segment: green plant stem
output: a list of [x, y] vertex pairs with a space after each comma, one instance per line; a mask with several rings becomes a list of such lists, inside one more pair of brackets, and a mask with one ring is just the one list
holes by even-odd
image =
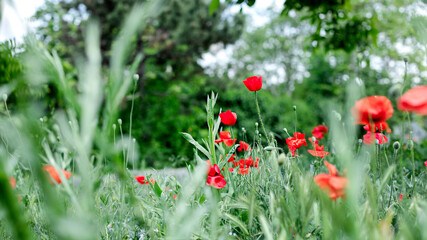
[[255, 91], [255, 100], [258, 114], [260, 122], [261, 125], [266, 138], [268, 143], [269, 146], [270, 144], [269, 136], [268, 136], [263, 123], [261, 115], [259, 106], [257, 98], [257, 91]]

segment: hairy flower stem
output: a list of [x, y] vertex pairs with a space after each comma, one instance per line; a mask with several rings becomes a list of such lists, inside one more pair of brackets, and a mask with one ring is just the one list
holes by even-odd
[[257, 98], [257, 91], [255, 91], [255, 100], [258, 114], [260, 122], [261, 125], [266, 138], [269, 146], [270, 146], [270, 141], [269, 136], [268, 136], [263, 123], [261, 115], [259, 106]]

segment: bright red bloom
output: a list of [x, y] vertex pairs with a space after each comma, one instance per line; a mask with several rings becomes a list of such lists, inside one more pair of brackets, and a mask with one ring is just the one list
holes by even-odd
[[351, 111], [356, 120], [358, 124], [366, 125], [367, 124], [369, 125], [372, 132], [375, 132], [375, 128], [377, 127], [377, 124], [382, 124], [388, 119], [392, 117], [394, 111], [391, 103], [389, 99], [383, 96], [371, 96], [358, 100], [355, 104]]
[[391, 131], [388, 124], [385, 122], [380, 122], [378, 123], [374, 123], [373, 126], [368, 124], [363, 127], [364, 130], [374, 132], [379, 131], [377, 132], [388, 131], [386, 132], [391, 133]]
[[328, 127], [323, 125], [319, 125], [319, 126], [313, 128], [312, 132], [311, 132], [313, 136], [317, 139], [321, 139], [324, 138], [324, 133], [325, 135], [328, 131]]
[[219, 116], [221, 118], [221, 122], [226, 125], [234, 125], [236, 123], [237, 119], [237, 114], [229, 110], [223, 113], [220, 113]]
[[238, 152], [247, 151], [248, 151], [249, 147], [249, 144], [243, 141], [239, 141], [239, 147], [237, 149]]
[[400, 194], [399, 199], [398, 201], [401, 202], [403, 198], [403, 194]]
[[13, 177], [9, 177], [9, 182], [11, 186], [12, 190], [13, 189], [16, 187], [16, 181]]
[[243, 175], [247, 175], [249, 174], [251, 170], [250, 171], [250, 167], [244, 167], [240, 166], [237, 171], [238, 174]]
[[425, 166], [427, 166], [427, 161], [424, 162]]
[[329, 197], [333, 200], [335, 200], [340, 197], [344, 196], [345, 192], [345, 186], [346, 188], [348, 182], [347, 178], [339, 176], [337, 170], [335, 166], [326, 161], [324, 161], [324, 163], [328, 169], [329, 170], [329, 174], [323, 173], [316, 176], [314, 178], [315, 183], [322, 189], [327, 189], [329, 193]]
[[225, 187], [227, 182], [225, 181], [224, 177], [221, 173], [219, 168], [217, 164], [214, 164], [210, 169], [208, 173], [207, 181], [206, 184], [218, 189], [224, 188]]
[[[51, 181], [54, 180], [57, 184], [61, 184], [62, 182], [60, 175], [55, 168], [51, 165], [46, 165], [42, 167], [42, 169], [47, 177], [50, 183], [54, 184], [55, 183]], [[72, 173], [62, 169], [62, 173], [66, 179], [69, 179], [72, 174]]]
[[377, 139], [380, 145], [385, 143], [389, 141], [388, 140], [386, 136], [384, 134], [380, 133], [373, 133], [369, 132], [363, 136], [363, 143], [367, 144], [365, 145], [370, 145], [375, 143], [375, 139]]
[[403, 111], [414, 112], [420, 115], [427, 115], [427, 85], [422, 85], [424, 86], [419, 86], [411, 89], [409, 90], [404, 94], [400, 97], [397, 103], [397, 106], [400, 111]]
[[315, 143], [310, 137], [309, 141], [310, 140], [314, 148], [314, 150], [307, 150], [310, 154], [316, 157], [324, 158], [323, 157], [325, 156], [330, 154], [330, 153], [323, 150], [324, 149], [324, 145], [320, 146], [318, 145], [317, 140]]
[[227, 131], [222, 131], [219, 133], [220, 139], [215, 140], [215, 143], [219, 143], [223, 142], [225, 145], [229, 147], [233, 145], [237, 140], [238, 139], [231, 139], [231, 133]]
[[250, 170], [250, 168], [254, 166], [254, 167], [258, 168], [259, 162], [259, 158], [256, 158], [255, 163], [252, 157], [251, 156], [246, 159], [240, 159], [239, 162], [233, 162], [234, 167], [235, 167], [239, 166], [237, 173], [242, 175], [246, 175], [249, 174]]
[[262, 76], [252, 76], [243, 81], [243, 82], [250, 92], [251, 91], [259, 91], [262, 87]]
[[286, 143], [288, 146], [292, 154], [292, 156], [296, 156], [296, 152], [295, 151], [304, 145], [305, 146], [307, 146], [307, 143], [305, 138], [305, 134], [300, 133], [298, 132], [293, 133], [294, 137], [289, 137], [286, 139]]
[[175, 201], [177, 197], [177, 195], [174, 195], [173, 198]]
[[135, 178], [137, 181], [138, 182], [143, 185], [149, 184], [149, 181], [145, 179], [147, 178], [144, 176], [135, 176]]

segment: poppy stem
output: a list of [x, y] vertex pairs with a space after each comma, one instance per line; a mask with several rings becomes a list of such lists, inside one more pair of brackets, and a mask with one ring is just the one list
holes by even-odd
[[269, 136], [268, 136], [263, 123], [261, 115], [259, 106], [257, 98], [257, 91], [255, 91], [255, 100], [258, 114], [260, 122], [261, 125], [266, 138], [267, 139], [268, 145], [270, 145], [270, 141]]

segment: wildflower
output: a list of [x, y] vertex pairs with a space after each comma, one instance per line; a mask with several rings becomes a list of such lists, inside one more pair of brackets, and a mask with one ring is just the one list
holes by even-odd
[[389, 99], [383, 96], [372, 96], [361, 99], [356, 102], [351, 111], [356, 120], [358, 124], [369, 125], [370, 131], [375, 132], [375, 129], [382, 126], [387, 128], [385, 129], [389, 131], [388, 125], [385, 121], [392, 117], [394, 111], [391, 103]]
[[250, 167], [244, 167], [240, 166], [237, 171], [237, 173], [241, 175], [245, 175], [249, 174], [250, 170], [251, 172]]
[[177, 194], [173, 196], [173, 199], [176, 200], [177, 196]]
[[295, 151], [304, 145], [305, 146], [307, 146], [307, 143], [305, 138], [305, 134], [300, 133], [298, 132], [293, 133], [294, 137], [290, 137], [286, 139], [286, 143], [288, 146], [292, 154], [292, 156], [296, 156], [296, 152]]
[[250, 168], [254, 166], [254, 167], [258, 168], [259, 162], [259, 158], [256, 158], [254, 163], [254, 161], [253, 158], [251, 156], [246, 159], [240, 159], [238, 163], [234, 165], [236, 166], [234, 167], [239, 166], [237, 173], [243, 175], [249, 174], [250, 170]]
[[219, 133], [220, 139], [215, 140], [215, 143], [219, 143], [223, 142], [225, 145], [229, 147], [233, 145], [237, 140], [238, 139], [231, 139], [231, 133], [227, 131], [222, 131]]
[[13, 189], [16, 187], [16, 181], [13, 177], [9, 177], [9, 182], [11, 186], [12, 190]]
[[427, 166], [427, 161], [424, 162], [425, 166]]
[[135, 178], [137, 181], [138, 182], [143, 185], [148, 184], [149, 184], [149, 181], [145, 179], [147, 178], [144, 176], [135, 176]]
[[323, 150], [324, 149], [324, 145], [320, 146], [318, 145], [317, 141], [313, 142], [313, 141], [310, 137], [309, 141], [310, 140], [314, 148], [314, 150], [307, 150], [310, 154], [316, 157], [324, 158], [323, 157], [325, 156], [330, 154], [330, 153]]
[[[42, 167], [42, 169], [48, 178], [49, 182], [53, 184], [55, 184], [51, 181], [54, 180], [57, 184], [61, 184], [62, 182], [60, 175], [56, 169], [51, 165], [46, 165]], [[71, 173], [63, 169], [61, 169], [62, 171], [62, 173], [66, 179], [69, 179], [72, 174]]]
[[345, 188], [348, 182], [347, 178], [339, 176], [337, 170], [335, 166], [326, 161], [324, 161], [325, 166], [329, 169], [329, 174], [323, 173], [316, 176], [314, 178], [315, 183], [322, 189], [327, 189], [329, 192], [329, 197], [333, 200], [335, 200], [340, 197], [344, 196], [345, 192]]
[[237, 114], [229, 110], [223, 113], [220, 113], [219, 116], [221, 118], [221, 122], [226, 125], [234, 125], [236, 123], [237, 119]]
[[261, 89], [262, 87], [262, 76], [252, 76], [243, 81], [243, 82], [250, 92], [251, 91], [257, 91]]
[[225, 187], [227, 182], [225, 181], [224, 177], [220, 172], [220, 170], [217, 164], [214, 164], [210, 169], [208, 173], [206, 184], [218, 189], [224, 188]]
[[378, 145], [379, 143], [380, 145], [385, 143], [389, 141], [388, 140], [386, 136], [384, 134], [380, 133], [373, 133], [369, 132], [363, 136], [363, 143], [367, 144], [365, 145], [370, 145], [374, 143], [375, 143], [375, 139], [379, 140], [378, 141]]
[[237, 149], [238, 152], [247, 151], [249, 150], [249, 144], [243, 141], [239, 141], [239, 147]]
[[312, 132], [311, 132], [314, 137], [316, 137], [316, 139], [320, 139], [324, 138], [324, 133], [325, 135], [328, 131], [328, 127], [323, 125], [319, 125], [319, 126], [313, 128]]
[[403, 194], [400, 194], [399, 199], [398, 201], [401, 202], [403, 198]]
[[420, 86], [413, 88], [409, 90], [404, 94], [400, 97], [397, 103], [397, 106], [400, 111], [403, 111], [414, 112], [420, 115], [427, 115], [427, 85], [423, 85], [425, 86]]

